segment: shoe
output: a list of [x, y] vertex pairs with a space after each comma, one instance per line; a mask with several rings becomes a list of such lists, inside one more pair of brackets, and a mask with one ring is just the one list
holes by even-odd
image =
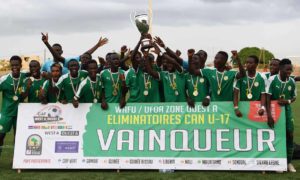
[[293, 164], [289, 163], [288, 166], [288, 171], [291, 172], [295, 173], [296, 171], [295, 166], [294, 168]]

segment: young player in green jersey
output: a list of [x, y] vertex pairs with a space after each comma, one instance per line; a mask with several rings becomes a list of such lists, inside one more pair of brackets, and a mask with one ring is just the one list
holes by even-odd
[[196, 69], [203, 69], [205, 64], [205, 59], [199, 54], [201, 53], [197, 53], [192, 56], [192, 58], [189, 62], [189, 72], [187, 72], [185, 76], [187, 97], [187, 102], [190, 107], [194, 107], [196, 101], [197, 102], [203, 102], [203, 105], [207, 105], [204, 101], [205, 97], [209, 96], [209, 86], [207, 78], [200, 76], [198, 76], [193, 73], [195, 68]]
[[55, 86], [61, 76], [62, 72], [62, 67], [59, 63], [55, 63], [51, 65], [51, 78], [45, 81], [42, 88], [40, 93], [41, 97], [42, 104], [53, 103], [61, 102], [64, 103], [66, 102], [64, 98], [62, 98], [62, 94], [60, 89]]
[[[129, 97], [127, 101], [128, 102], [160, 102], [160, 94], [158, 93], [159, 89], [159, 82], [147, 73], [144, 61], [144, 57], [141, 57], [141, 55], [138, 51], [138, 49], [141, 43], [141, 41], [143, 37], [142, 36], [132, 53], [132, 57], [131, 58], [133, 67], [128, 69], [125, 73], [125, 78], [127, 87], [129, 91]], [[149, 60], [152, 67], [156, 70], [158, 69], [155, 63], [154, 62], [154, 57], [152, 54], [148, 54], [149, 58], [146, 60]]]
[[267, 100], [267, 104], [268, 124], [270, 127], [274, 127], [274, 120], [271, 113], [270, 104], [271, 100], [275, 100], [280, 105], [284, 107], [286, 116], [286, 127], [287, 153], [288, 171], [293, 172], [297, 172], [291, 162], [293, 155], [294, 146], [293, 141], [294, 123], [294, 119], [292, 113], [291, 105], [296, 99], [297, 94], [296, 85], [294, 79], [290, 77], [291, 73], [292, 73], [293, 69], [290, 59], [282, 59], [279, 64], [280, 70], [278, 75], [271, 76], [269, 79], [268, 91]]
[[24, 99], [28, 97], [28, 102], [31, 103], [36, 103], [41, 102], [40, 95], [40, 91], [43, 85], [43, 84], [46, 80], [46, 79], [42, 77], [40, 71], [41, 67], [39, 62], [35, 60], [32, 60], [29, 64], [30, 73], [30, 77], [28, 77], [25, 81], [22, 94], [23, 99]]
[[116, 53], [111, 53], [109, 54], [110, 68], [108, 69], [104, 69], [101, 73], [100, 75], [103, 88], [102, 92], [106, 102], [109, 103], [120, 103], [120, 107], [122, 108], [124, 107], [126, 103], [125, 98], [127, 90], [125, 80], [124, 71], [119, 68], [120, 64], [120, 59], [118, 54]]
[[83, 71], [79, 70], [79, 64], [77, 60], [73, 59], [71, 59], [68, 63], [68, 65], [69, 73], [66, 74], [60, 77], [56, 85], [61, 91], [62, 95], [66, 97], [66, 101], [71, 104], [77, 91], [80, 83], [82, 81], [87, 77], [88, 73], [85, 71]]
[[160, 71], [160, 72], [153, 70], [150, 63], [148, 54], [147, 51], [144, 55], [145, 59], [145, 63], [147, 71], [153, 78], [158, 79], [162, 82], [163, 87], [163, 91], [165, 102], [184, 102], [186, 101], [185, 82], [185, 76], [183, 70], [183, 69], [180, 64], [177, 63], [177, 61], [166, 54], [160, 55], [167, 60], [167, 71]]
[[257, 56], [248, 56], [246, 62], [246, 76], [238, 80], [235, 85], [234, 94], [234, 103], [235, 113], [238, 117], [242, 117], [242, 113], [239, 111], [238, 104], [239, 100], [242, 101], [261, 101], [261, 107], [259, 111], [258, 110], [258, 114], [262, 116], [264, 114], [266, 105], [265, 106], [266, 98], [266, 94], [265, 96], [266, 90], [267, 78], [263, 74], [256, 71], [257, 65], [258, 67], [259, 60]]
[[22, 66], [22, 59], [18, 56], [11, 56], [10, 61], [11, 73], [5, 75], [0, 78], [0, 90], [2, 93], [2, 109], [0, 121], [0, 156], [2, 151], [4, 140], [6, 133], [10, 131], [13, 126], [14, 132], [15, 135], [16, 129], [17, 114], [18, 108], [18, 104], [23, 101], [21, 95], [22, 91], [22, 87], [24, 83], [25, 78], [25, 73], [21, 73], [20, 71]]
[[80, 83], [79, 88], [75, 96], [74, 95], [73, 105], [76, 109], [79, 105], [79, 100], [84, 103], [97, 103], [101, 102], [101, 106], [104, 110], [105, 109], [107, 108], [107, 104], [104, 97], [103, 99], [102, 96], [102, 85], [100, 77], [100, 75], [97, 75], [97, 71], [98, 67], [97, 62], [94, 60], [89, 60], [91, 61], [87, 62], [88, 74], [89, 74], [87, 78]]
[[274, 59], [271, 59], [269, 67], [269, 72], [266, 72], [265, 75], [267, 78], [268, 80], [269, 78], [270, 77], [274, 75], [277, 75], [279, 72], [279, 66], [280, 60], [278, 59], [272, 58]]
[[[207, 68], [195, 70], [194, 74], [198, 75], [202, 75], [202, 76], [207, 78], [209, 83], [211, 96], [211, 100], [214, 101], [233, 101], [233, 87], [234, 81], [241, 78], [245, 76], [245, 71], [237, 55], [238, 54], [233, 54], [234, 58], [237, 62], [239, 67], [239, 72], [232, 70], [226, 70], [226, 64], [228, 59], [228, 55], [227, 53], [223, 51], [219, 51], [216, 55], [214, 61], [214, 68]], [[209, 97], [205, 99], [209, 100]]]

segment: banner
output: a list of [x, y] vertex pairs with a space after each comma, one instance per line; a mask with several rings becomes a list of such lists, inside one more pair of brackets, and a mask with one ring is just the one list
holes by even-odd
[[198, 102], [194, 108], [188, 107], [186, 103], [129, 103], [121, 110], [117, 104], [109, 104], [109, 110], [103, 111], [99, 104], [79, 104], [79, 108], [74, 108], [71, 103], [67, 105], [59, 104], [49, 104], [45, 105], [26, 103], [19, 105], [13, 167], [15, 169], [137, 169], [169, 169], [192, 170], [256, 170], [260, 171], [271, 170], [281, 170], [285, 171], [287, 166], [286, 153], [285, 110], [276, 104], [272, 102], [272, 113], [276, 123], [274, 130], [267, 127], [266, 116], [259, 116], [257, 112], [260, 106], [260, 102], [240, 102], [239, 106], [243, 115], [242, 119], [235, 116], [232, 102], [213, 102], [210, 106], [204, 107]]

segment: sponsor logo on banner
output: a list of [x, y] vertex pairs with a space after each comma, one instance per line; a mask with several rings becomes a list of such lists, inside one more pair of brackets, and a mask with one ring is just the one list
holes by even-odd
[[61, 136], [79, 136], [79, 131], [61, 131]]
[[58, 141], [56, 142], [55, 143], [55, 153], [78, 153], [79, 146], [79, 142], [77, 141]]
[[62, 111], [60, 107], [55, 105], [50, 105], [41, 109], [33, 118], [35, 123], [39, 123], [54, 122], [63, 120], [63, 118], [61, 118]]
[[36, 134], [32, 134], [34, 135], [30, 135], [27, 139], [26, 146], [26, 153], [24, 154], [29, 155], [41, 155], [42, 151], [42, 140], [41, 136], [40, 136]]

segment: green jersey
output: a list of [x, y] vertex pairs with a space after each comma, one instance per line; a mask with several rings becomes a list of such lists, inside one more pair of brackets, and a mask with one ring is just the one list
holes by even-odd
[[20, 101], [21, 103], [22, 101], [21, 97], [22, 89], [22, 88], [25, 82], [25, 73], [20, 73], [20, 77], [16, 79], [17, 78], [13, 78], [11, 74], [9, 74], [5, 75], [0, 78], [0, 91], [2, 91], [2, 108], [1, 117], [7, 116], [8, 117], [17, 116], [18, 105]]
[[173, 72], [175, 73], [170, 73], [166, 71], [161, 71], [160, 73], [159, 71], [160, 78], [159, 78], [162, 83], [163, 87], [165, 102], [185, 102], [186, 100], [185, 81], [185, 75], [184, 73], [180, 73], [177, 71]]
[[150, 75], [144, 72], [140, 69], [138, 69], [136, 73], [133, 68], [130, 68], [129, 70], [125, 72], [126, 84], [129, 89], [129, 98], [127, 102], [160, 102], [159, 87], [159, 81], [155, 79]]
[[46, 80], [43, 85], [42, 89], [44, 90], [45, 95], [47, 99], [47, 102], [51, 103], [55, 103], [59, 101], [60, 100], [65, 99], [62, 96], [63, 93], [60, 92], [63, 90], [61, 90], [55, 86], [55, 83], [51, 80]]
[[267, 86], [268, 90], [268, 94], [271, 94], [271, 98], [272, 100], [276, 100], [280, 98], [281, 97], [287, 100], [293, 99], [293, 98], [297, 96], [297, 91], [295, 81], [293, 78], [289, 77], [287, 81], [284, 81], [280, 80], [279, 75], [274, 75], [269, 78], [269, 85]]
[[28, 96], [28, 102], [31, 103], [36, 103], [41, 102], [39, 98], [39, 94], [44, 82], [47, 80], [44, 78], [36, 79], [32, 77], [29, 77], [25, 79], [25, 82], [23, 86], [23, 92], [25, 92], [27, 87], [27, 83], [30, 78], [32, 81], [32, 83], [29, 89]]
[[87, 103], [94, 103], [101, 102], [102, 86], [101, 80], [100, 79], [100, 75], [97, 75], [96, 80], [97, 81], [93, 81], [88, 77], [80, 83], [79, 88], [76, 94], [76, 97], [79, 98], [80, 102]]
[[196, 102], [202, 102], [205, 97], [209, 95], [209, 86], [207, 78], [201, 76], [191, 75], [190, 73], [186, 73], [185, 76], [186, 87], [188, 96]]
[[231, 70], [222, 72], [218, 72], [216, 68], [205, 68], [200, 70], [203, 77], [207, 78], [209, 84], [211, 96], [211, 100], [214, 101], [232, 101], [233, 99], [233, 93], [234, 83], [236, 80], [236, 76], [238, 72], [234, 70]]
[[114, 73], [111, 72], [110, 69], [106, 69], [102, 71], [100, 75], [102, 83], [102, 87], [104, 88], [105, 95], [105, 99], [107, 103], [119, 103], [121, 96], [121, 83], [122, 83], [119, 76], [121, 75], [119, 74], [124, 74], [124, 71], [120, 69], [119, 70], [118, 72]]
[[260, 101], [261, 99], [261, 94], [266, 93], [266, 86], [268, 82], [267, 78], [264, 74], [257, 72], [255, 76], [256, 77], [249, 77], [248, 75], [238, 80], [235, 86], [236, 89], [239, 89], [240, 99], [240, 101]]
[[67, 101], [70, 103], [72, 102], [75, 95], [79, 87], [80, 82], [84, 80], [87, 76], [89, 74], [85, 71], [78, 70], [78, 76], [74, 78], [70, 76], [70, 73], [64, 74], [66, 75], [61, 76], [56, 84], [57, 87], [61, 90], [62, 90], [61, 93], [65, 93], [63, 95], [65, 96]]

